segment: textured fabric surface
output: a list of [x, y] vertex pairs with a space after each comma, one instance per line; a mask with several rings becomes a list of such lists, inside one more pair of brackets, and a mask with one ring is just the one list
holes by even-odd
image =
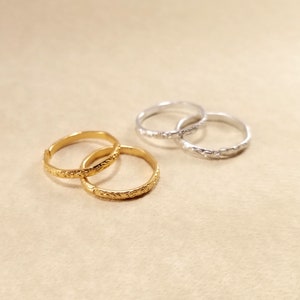
[[[110, 299], [300, 299], [300, 201], [299, 197], [300, 71], [300, 6], [298, 1], [180, 1], [176, 0], [128, 1], [39, 1], [1, 0], [0, 5], [0, 71], [1, 121], [0, 258], [0, 299]], [[124, 144], [142, 146], [155, 156], [161, 166], [161, 181], [149, 195], [135, 201], [113, 203], [99, 200], [83, 191], [77, 180], [63, 182], [52, 179], [44, 173], [42, 166], [42, 151], [59, 138], [78, 130], [102, 130], [110, 132]], [[147, 107], [164, 100], [180, 100], [197, 102], [210, 111], [225, 111], [238, 117], [251, 126], [253, 137], [250, 148], [240, 156], [222, 161], [210, 161], [189, 156], [179, 149], [166, 149], [139, 138], [135, 132], [135, 115]], [[111, 173], [97, 177], [105, 186], [122, 187], [142, 183], [151, 172], [143, 162], [133, 157], [124, 157]], [[82, 143], [63, 150], [56, 158], [56, 163], [78, 165], [82, 158], [98, 145], [91, 143]], [[205, 138], [212, 143], [216, 140], [208, 137], [210, 132], [225, 142], [237, 137], [226, 128], [211, 125]]]

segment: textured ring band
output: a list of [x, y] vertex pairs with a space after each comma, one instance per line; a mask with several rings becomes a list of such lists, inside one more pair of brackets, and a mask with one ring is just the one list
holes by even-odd
[[[195, 156], [201, 156], [206, 158], [215, 159], [220, 159], [232, 157], [238, 154], [247, 148], [250, 142], [251, 136], [250, 128], [240, 120], [232, 116], [225, 113], [207, 113], [207, 121], [217, 122], [221, 122], [226, 123], [240, 130], [243, 134], [244, 138], [239, 144], [229, 147], [221, 148], [217, 150], [213, 150], [197, 146], [192, 144], [184, 139], [184, 136], [180, 137], [177, 141], [182, 147], [185, 150], [189, 152]], [[190, 119], [182, 120], [179, 121], [176, 127], [177, 131], [187, 126], [191, 123], [195, 122], [195, 118], [191, 117]]]
[[[136, 121], [136, 129], [139, 134], [144, 136], [153, 137], [161, 139], [175, 139], [185, 134], [188, 134], [193, 132], [197, 129], [203, 124], [205, 123], [206, 119], [206, 114], [203, 108], [199, 105], [187, 102], [162, 102], [155, 106], [149, 108], [138, 114]], [[189, 124], [183, 128], [178, 128], [174, 130], [166, 131], [159, 131], [147, 129], [141, 125], [147, 119], [157, 114], [168, 111], [172, 110], [180, 109], [180, 113], [185, 109], [191, 109], [194, 113], [189, 115], [188, 118], [193, 117], [194, 122], [193, 124]], [[186, 118], [182, 120], [186, 120]]]
[[[86, 178], [81, 178], [81, 182], [83, 186], [86, 191], [95, 195], [101, 198], [111, 200], [123, 200], [135, 198], [143, 195], [150, 191], [157, 183], [159, 179], [160, 175], [160, 171], [158, 165], [156, 161], [151, 154], [146, 151], [142, 149], [123, 145], [121, 145], [120, 152], [122, 154], [126, 154], [138, 157], [143, 159], [153, 168], [153, 173], [150, 179], [144, 184], [138, 187], [126, 190], [115, 191], [103, 189], [97, 187], [93, 184]], [[81, 165], [82, 168], [86, 168], [99, 158], [105, 156], [112, 151], [112, 147], [108, 147], [93, 152], [87, 157], [83, 161]]]
[[[62, 138], [56, 142], [51, 145], [44, 153], [44, 167], [47, 172], [54, 176], [64, 178], [81, 178], [94, 175], [100, 171], [106, 168], [112, 164], [118, 157], [120, 153], [120, 145], [117, 139], [108, 133], [100, 131], [85, 131], [81, 132], [77, 132], [70, 135]], [[93, 138], [106, 140], [112, 143], [111, 152], [107, 153], [108, 157], [103, 161], [96, 165], [92, 167], [80, 169], [60, 169], [50, 164], [50, 160], [57, 151], [81, 139], [90, 139]]]

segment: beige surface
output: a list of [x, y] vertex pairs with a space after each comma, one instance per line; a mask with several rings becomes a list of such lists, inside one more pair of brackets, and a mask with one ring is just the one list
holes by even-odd
[[[300, 34], [299, 1], [34, 1], [2, 1], [0, 5], [1, 164], [0, 255], [0, 299], [278, 299], [300, 299], [300, 215], [299, 184]], [[98, 200], [82, 191], [77, 184], [67, 187], [52, 180], [43, 173], [41, 161], [43, 150], [55, 140], [75, 130], [108, 130], [124, 143], [144, 147], [156, 157], [161, 167], [161, 181], [153, 192], [138, 201], [115, 203]], [[225, 161], [210, 161], [195, 159], [178, 150], [168, 150], [149, 145], [135, 135], [134, 118], [140, 110], [161, 101], [175, 99], [195, 101], [202, 104], [208, 111], [225, 111], [241, 118], [251, 126], [254, 135], [251, 147], [241, 156]], [[118, 186], [143, 180], [138, 174], [147, 174], [140, 161], [124, 158], [110, 184]], [[83, 150], [87, 152], [96, 145], [87, 144], [74, 147], [63, 153], [61, 157], [81, 159]]]

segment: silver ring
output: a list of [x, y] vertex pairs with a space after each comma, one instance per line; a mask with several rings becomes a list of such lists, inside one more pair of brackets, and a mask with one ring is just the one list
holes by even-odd
[[[220, 159], [229, 158], [234, 156], [238, 154], [247, 148], [250, 142], [251, 136], [250, 128], [240, 120], [228, 114], [218, 112], [220, 113], [207, 113], [207, 121], [217, 122], [221, 122], [226, 123], [236, 128], [242, 132], [245, 138], [238, 144], [231, 147], [227, 147], [221, 148], [217, 150], [213, 150], [197, 146], [192, 144], [183, 138], [185, 136], [181, 136], [177, 141], [183, 149], [187, 151], [193, 155], [207, 158], [212, 159]], [[193, 117], [188, 118], [190, 119], [180, 120], [177, 125], [175, 129], [179, 130], [183, 129], [191, 123], [195, 122], [195, 118]]]
[[[204, 124], [207, 118], [204, 109], [199, 105], [187, 102], [162, 102], [155, 106], [149, 108], [139, 113], [136, 119], [136, 129], [139, 134], [145, 136], [152, 137], [160, 139], [177, 139], [184, 135], [189, 134], [195, 131], [203, 124]], [[195, 112], [189, 115], [181, 120], [182, 121], [193, 118], [193, 123], [191, 122], [182, 128], [178, 128], [174, 130], [166, 131], [160, 131], [148, 129], [142, 126], [142, 123], [147, 119], [155, 115], [168, 111], [175, 109], [181, 109], [178, 111], [182, 112], [186, 108]]]

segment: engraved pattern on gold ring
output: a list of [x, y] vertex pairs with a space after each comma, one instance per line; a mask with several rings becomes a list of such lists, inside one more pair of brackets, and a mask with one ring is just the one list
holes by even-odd
[[[121, 145], [120, 154], [126, 154], [139, 157], [145, 160], [153, 169], [153, 173], [149, 180], [145, 183], [137, 187], [126, 190], [108, 190], [97, 187], [93, 184], [86, 178], [81, 178], [81, 182], [83, 186], [86, 191], [106, 200], [126, 200], [136, 198], [141, 196], [147, 193], [155, 187], [159, 180], [160, 176], [160, 170], [158, 165], [156, 161], [152, 155], [143, 149], [129, 146]], [[106, 148], [95, 151], [83, 160], [81, 167], [85, 168], [95, 161], [95, 160], [104, 156], [111, 150], [111, 146]]]
[[[76, 132], [72, 134], [62, 138], [51, 145], [44, 153], [44, 167], [45, 171], [54, 176], [62, 178], [82, 178], [92, 176], [108, 167], [119, 157], [120, 151], [120, 145], [117, 139], [108, 133], [103, 131], [83, 131], [81, 132]], [[49, 163], [54, 154], [61, 149], [82, 139], [91, 139], [89, 138], [106, 140], [112, 142], [113, 146], [111, 147], [111, 151], [106, 159], [94, 166], [88, 168], [68, 169], [61, 169], [54, 166]]]

